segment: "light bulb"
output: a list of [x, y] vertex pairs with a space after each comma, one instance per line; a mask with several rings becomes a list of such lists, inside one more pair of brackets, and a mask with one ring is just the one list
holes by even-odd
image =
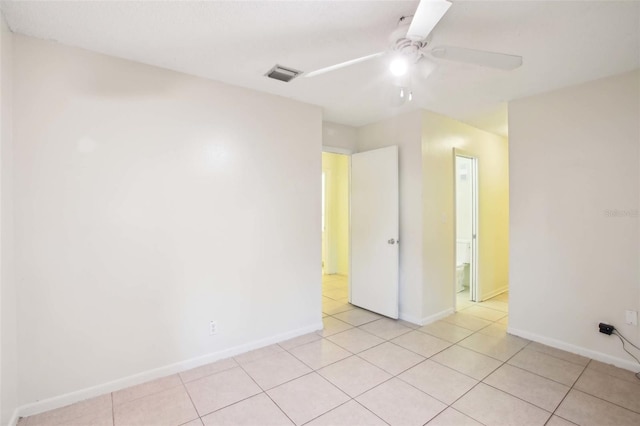
[[401, 76], [405, 75], [408, 69], [408, 63], [405, 57], [397, 57], [391, 61], [390, 65], [390, 69], [391, 73], [395, 76]]
[[400, 90], [400, 97], [403, 98], [404, 96], [404, 90], [402, 87]]

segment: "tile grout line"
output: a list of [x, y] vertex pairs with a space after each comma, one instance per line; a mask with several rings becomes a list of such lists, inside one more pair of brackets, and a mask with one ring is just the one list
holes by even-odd
[[[472, 377], [474, 380], [477, 380], [477, 383], [466, 392], [464, 393], [458, 398], [448, 406], [455, 410], [453, 406], [457, 401], [461, 400], [464, 396], [468, 394], [474, 389], [481, 383], [485, 384], [486, 385], [487, 384], [483, 381], [497, 370], [506, 364], [508, 360], [506, 361], [505, 361], [497, 360], [501, 362], [500, 366], [499, 366], [494, 369], [483, 378], [480, 380], [476, 379]], [[464, 413], [461, 413], [467, 416], [480, 423], [484, 424], [475, 418], [468, 415]], [[472, 335], [478, 333], [478, 332], [487, 327], [484, 327], [472, 333]], [[525, 348], [523, 346], [517, 353], [513, 355], [510, 359], [522, 350]], [[497, 321], [492, 322], [497, 324]], [[437, 359], [432, 361], [437, 362]], [[460, 373], [463, 374], [465, 373]], [[472, 376], [467, 376], [470, 377]]]
[[[362, 407], [366, 410], [371, 413], [379, 419], [384, 423], [390, 426], [391, 426], [390, 423], [389, 423], [383, 419], [374, 412], [364, 405], [358, 401], [354, 398], [353, 401], [357, 404]], [[367, 392], [363, 392], [363, 394], [365, 393]]]
[[113, 392], [111, 392], [110, 395], [111, 402], [112, 408], [112, 426], [115, 426], [115, 407], [113, 399]]
[[[574, 388], [575, 385], [586, 370], [588, 366], [591, 362], [591, 360], [586, 364], [588, 365], [584, 366], [582, 371], [580, 374], [574, 381], [562, 399], [554, 410], [551, 417], [549, 418], [553, 417], [564, 401]], [[573, 423], [570, 419], [569, 421]], [[567, 420], [569, 419], [564, 419]]]
[[[445, 408], [437, 413], [433, 417], [429, 419], [427, 423], [431, 421], [449, 407], [447, 403], [436, 398], [420, 389], [405, 381], [398, 376], [415, 367], [430, 358], [416, 352], [410, 349], [401, 346], [391, 341], [395, 339], [410, 333], [412, 331], [420, 331], [420, 330], [407, 327], [407, 331], [397, 336], [392, 337], [391, 339], [387, 339], [377, 336], [384, 341], [380, 343], [357, 353], [353, 353], [353, 357], [354, 356], [367, 363], [385, 372], [391, 376], [387, 379], [379, 383], [371, 388], [366, 390], [355, 397], [351, 399], [369, 411], [377, 417], [381, 418], [365, 406], [359, 403], [356, 398], [361, 396], [373, 390], [394, 379], [400, 380], [403, 383], [413, 388], [419, 392], [424, 394], [429, 397], [443, 404]], [[390, 372], [372, 363], [366, 359], [359, 356], [360, 353], [365, 352], [376, 347], [383, 345], [385, 343], [389, 343], [394, 345], [401, 349], [406, 350], [423, 358], [422, 360], [415, 364], [410, 366], [396, 374]], [[447, 343], [451, 343], [450, 345], [440, 351], [437, 352], [430, 356], [433, 356], [447, 349], [455, 344], [447, 341]], [[359, 326], [354, 326], [355, 328], [359, 328], [365, 325], [383, 318], [378, 319], [367, 323], [364, 323]], [[441, 339], [436, 336], [432, 336], [427, 333], [422, 333], [437, 339], [445, 341]], [[324, 338], [337, 345], [343, 347], [328, 339], [331, 335]], [[384, 422], [388, 424], [384, 419], [380, 419]], [[340, 333], [336, 333], [335, 335]], [[325, 380], [329, 380], [325, 378]], [[347, 350], [346, 348], [343, 349]]]
[[[297, 425], [282, 408], [271, 397], [256, 381], [244, 368], [241, 364], [240, 367], [249, 378], [261, 389], [263, 394], [267, 396], [284, 415], [290, 420], [293, 425]], [[243, 401], [250, 398], [260, 394], [256, 394], [244, 399]], [[311, 373], [308, 373], [303, 375], [296, 378], [297, 379], [305, 376]], [[239, 401], [230, 405], [234, 405], [242, 401]], [[284, 383], [287, 383], [296, 379], [293, 379]], [[278, 385], [274, 387], [281, 386], [282, 385]]]
[[[483, 423], [473, 417], [470, 416], [457, 410], [453, 405], [456, 402], [461, 399], [470, 392], [477, 387], [480, 383], [484, 384], [483, 380], [485, 379], [494, 372], [501, 367], [506, 364], [506, 361], [498, 360], [497, 361], [501, 362], [500, 366], [493, 370], [483, 378], [484, 379], [479, 380], [466, 374], [440, 363], [436, 360], [432, 359], [435, 355], [448, 349], [454, 346], [457, 346], [459, 342], [477, 333], [487, 327], [491, 325], [496, 323], [504, 318], [504, 317], [492, 322], [492, 324], [487, 325], [477, 330], [470, 330], [457, 324], [446, 322], [449, 324], [460, 327], [473, 332], [470, 335], [454, 343], [448, 347], [437, 353], [428, 358], [426, 358], [444, 367], [461, 374], [472, 379], [477, 382], [468, 390], [450, 404], [444, 404], [448, 406], [425, 424], [426, 425], [438, 416], [447, 409], [450, 408], [455, 411], [460, 413], [465, 416], [470, 418], [480, 424], [485, 425]], [[423, 391], [421, 391], [437, 400], [439, 400], [434, 397]], [[464, 348], [462, 345], [458, 347]], [[481, 354], [481, 355], [489, 356], [485, 354]], [[403, 380], [399, 376], [398, 379]], [[489, 358], [496, 359], [491, 357]], [[522, 350], [523, 348], [519, 349]]]
[[301, 424], [300, 426], [308, 425], [311, 421], [312, 422], [320, 417], [324, 416], [324, 415], [329, 413], [350, 402], [355, 400], [351, 397], [350, 399], [327, 411], [316, 416]]
[[[171, 386], [140, 396], [134, 398], [120, 403], [117, 405], [124, 405], [155, 395], [178, 387], [183, 386], [182, 381], [179, 385], [175, 385]], [[136, 385], [125, 388], [120, 390], [125, 390], [133, 387], [140, 386], [144, 385], [157, 380], [172, 376], [173, 375], [166, 376]], [[111, 394], [113, 399], [113, 391]], [[114, 410], [115, 408], [115, 402], [114, 404]]]
[[[347, 350], [341, 347], [336, 344], [340, 349], [347, 351], [350, 355], [344, 358], [337, 360], [325, 365], [323, 365], [319, 368], [322, 368], [327, 367], [343, 360], [353, 355], [355, 355], [354, 354]], [[309, 368], [314, 372], [317, 370], [312, 366], [308, 364], [301, 359], [293, 353], [289, 352], [292, 356]], [[334, 344], [333, 342], [329, 341], [327, 342]], [[314, 342], [309, 342], [312, 343], [316, 343]], [[321, 338], [324, 339], [326, 338]], [[305, 345], [300, 345], [303, 346]]]
[[[196, 414], [201, 421], [203, 423], [204, 423], [201, 418], [200, 413], [196, 406], [190, 393], [182, 377], [178, 372], [177, 374], [179, 379], [185, 392], [189, 398], [190, 401], [196, 413]], [[194, 419], [189, 421], [189, 422], [194, 420], [196, 419]]]
[[265, 393], [278, 387], [296, 380], [309, 375], [317, 371], [313, 369], [313, 368], [305, 364], [300, 360], [299, 361], [296, 357], [296, 360], [311, 370], [291, 379], [289, 379], [283, 382], [271, 387], [267, 389], [266, 389], [259, 385], [247, 371], [243, 369], [248, 376], [252, 379], [261, 390]]
[[[580, 366], [582, 370], [578, 376], [570, 386], [564, 383], [559, 382], [553, 379], [540, 375], [536, 373], [509, 363], [505, 360], [505, 364], [510, 366], [527, 372], [561, 385], [565, 386], [569, 388], [561, 400], [554, 409], [552, 416], [557, 416], [563, 418], [555, 413], [557, 411], [571, 391], [575, 389], [577, 391], [582, 392], [590, 396], [628, 411], [640, 414], [640, 413], [620, 405], [579, 389], [575, 388], [575, 386], [584, 373], [589, 369], [589, 365], [594, 361], [591, 358], [586, 365], [581, 365], [561, 358], [555, 357], [549, 354], [531, 349], [533, 351], [547, 355], [553, 358], [568, 362], [574, 365]], [[528, 345], [521, 349], [518, 353], [524, 350]], [[524, 401], [535, 406], [535, 405], [528, 401], [524, 400]], [[510, 359], [517, 355], [516, 352]], [[489, 384], [485, 383], [489, 386], [495, 387]], [[512, 396], [521, 399], [515, 395]], [[495, 389], [502, 390], [497, 388]], [[568, 419], [564, 419], [569, 421]]]
[[[343, 405], [350, 401], [355, 399], [348, 394], [330, 381], [315, 370], [312, 372], [315, 373], [323, 380], [328, 384], [336, 389], [343, 394], [347, 396], [348, 400], [343, 403], [339, 405]], [[332, 410], [329, 410], [314, 418], [314, 419], [323, 415]], [[338, 407], [333, 407], [336, 408]]]
[[[201, 419], [204, 417], [224, 409], [238, 404], [251, 398], [261, 394], [264, 394], [275, 403], [282, 412], [289, 418], [286, 414], [274, 400], [268, 395], [267, 390], [264, 390], [242, 366], [239, 362], [238, 365], [232, 368], [238, 368], [242, 369], [245, 374], [256, 384], [261, 391], [256, 394], [248, 396], [225, 406], [206, 413], [198, 417]], [[268, 389], [269, 390], [273, 389], [277, 387], [313, 373], [315, 371], [311, 371], [304, 374], [293, 379], [287, 381]], [[228, 369], [211, 374], [204, 377], [208, 377], [230, 370]], [[267, 356], [262, 358], [269, 357]], [[296, 423], [292, 421], [294, 424]]]
[[[438, 414], [438, 416], [448, 409], [450, 409], [476, 422], [480, 425], [484, 426], [488, 426], [487, 425], [472, 417], [455, 408], [451, 405], [450, 405], [444, 410]], [[435, 416], [435, 417], [429, 420], [430, 421], [426, 423], [422, 426], [428, 426], [429, 423], [434, 420], [437, 416]]]
[[[356, 355], [363, 352], [373, 349], [382, 345], [385, 343], [394, 343], [390, 341], [392, 340], [387, 340], [380, 338], [382, 337], [374, 336], [383, 340], [383, 341], [363, 350], [359, 352], [353, 352], [347, 348], [337, 343], [332, 341], [326, 337], [322, 338], [327, 340], [331, 343], [332, 343], [349, 352], [353, 354], [351, 355]], [[327, 337], [331, 337], [335, 335], [331, 335]], [[398, 345], [396, 344], [396, 346], [400, 346]], [[327, 366], [330, 365], [329, 363]]]
[[[399, 376], [410, 370], [423, 363], [427, 360], [438, 363], [435, 360], [431, 360], [431, 358], [457, 344], [458, 343], [447, 342], [451, 344], [440, 351], [437, 352], [428, 357], [413, 351], [410, 349], [403, 347], [392, 341], [397, 338], [407, 334], [411, 331], [418, 331], [435, 338], [445, 341], [445, 340], [435, 336], [425, 333], [418, 329], [414, 329], [386, 341], [402, 349], [404, 349], [417, 355], [425, 359], [403, 370], [396, 374], [391, 373], [383, 369], [383, 370], [392, 375], [392, 377], [364, 392], [361, 395], [374, 389], [390, 381], [395, 378], [408, 385], [418, 391], [443, 404], [446, 407], [440, 411], [425, 423], [425, 425], [429, 423], [443, 412], [448, 408], [455, 410], [452, 406], [453, 403], [449, 404], [428, 393], [423, 390], [416, 387], [412, 384], [404, 380]], [[474, 378], [445, 365], [439, 363], [438, 364], [448, 369], [471, 378], [477, 382], [464, 394], [470, 391], [478, 385], [481, 381]], [[463, 413], [460, 413], [476, 421], [478, 420]], [[360, 358], [367, 362], [369, 362], [366, 359], [359, 357], [357, 353], [356, 355]], [[474, 332], [470, 335], [472, 335], [476, 333], [484, 327]], [[505, 362], [499, 360], [501, 362], [502, 362], [501, 367]], [[485, 326], [488, 327], [489, 325]]]
[[[408, 382], [403, 379], [398, 375], [393, 377], [399, 380], [413, 388], [421, 392], [446, 406], [444, 410], [441, 411], [437, 414], [439, 414], [451, 405], [444, 401], [417, 387], [411, 383]], [[407, 371], [406, 369], [403, 373]], [[437, 415], [433, 417], [437, 417]]]
[[[481, 379], [479, 380], [466, 374], [440, 363], [436, 360], [431, 360], [434, 362], [438, 363], [438, 364], [451, 369], [472, 379], [478, 381], [473, 386], [461, 395], [455, 400], [450, 404], [448, 404], [448, 408], [455, 410], [479, 423], [484, 425], [484, 424], [474, 417], [471, 416], [465, 413], [459, 411], [454, 407], [453, 406], [457, 401], [461, 400], [464, 396], [468, 394], [476, 388], [481, 383], [488, 386], [491, 386], [485, 383], [484, 384], [484, 380], [496, 371], [507, 363], [507, 361], [498, 360], [501, 364]], [[487, 326], [483, 327], [482, 328], [475, 331], [469, 336], [467, 336], [467, 338], [477, 333], [481, 330], [489, 326], [488, 324]], [[503, 392], [508, 395], [515, 397], [515, 396], [501, 390], [498, 391]], [[525, 348], [523, 346], [517, 353], [521, 351], [521, 350]], [[493, 323], [497, 323], [498, 319], [497, 321], [493, 321]], [[457, 345], [457, 343], [456, 343], [451, 346], [453, 346]], [[466, 338], [459, 340], [461, 341], [465, 339], [467, 339]], [[514, 354], [513, 356], [508, 359], [510, 359], [514, 356], [516, 355]], [[465, 347], [459, 346], [463, 349]], [[483, 355], [488, 356], [485, 354], [480, 354]], [[526, 402], [529, 404], [533, 405], [533, 404]], [[495, 358], [490, 357], [490, 358], [495, 359]]]
[[[336, 385], [322, 375], [319, 370], [323, 369], [351, 357], [356, 357], [369, 364], [377, 368], [386, 373], [391, 375], [391, 377], [383, 382], [380, 383], [372, 388], [365, 391], [355, 397], [358, 397], [367, 392], [394, 378], [393, 374], [392, 374], [381, 368], [372, 364], [366, 360], [358, 356], [358, 353], [354, 353], [349, 350], [330, 340], [327, 338], [351, 330], [355, 328], [359, 329], [361, 326], [352, 326], [352, 328], [330, 335], [325, 337], [320, 335], [320, 340], [326, 340], [331, 343], [350, 353], [351, 355], [345, 358], [343, 358], [334, 362], [320, 367], [317, 370], [305, 363], [288, 350], [286, 349], [289, 353], [301, 362], [311, 368], [313, 373], [317, 374], [331, 385], [349, 397], [349, 399], [343, 403], [335, 407], [330, 410], [323, 413], [304, 423], [307, 424], [320, 417], [338, 408], [343, 405], [347, 404], [348, 402], [353, 401], [360, 406], [367, 410], [386, 424], [388, 425], [390, 424], [380, 417], [365, 406], [361, 404], [353, 397], [345, 392]], [[379, 338], [383, 340], [383, 342], [366, 349], [363, 352], [386, 343], [388, 340], [376, 335], [369, 333], [365, 330], [360, 330]], [[361, 324], [362, 326], [379, 320], [383, 318], [377, 318], [377, 319]], [[333, 318], [335, 319], [344, 322], [338, 318]], [[326, 314], [328, 316], [333, 317], [333, 315]], [[295, 347], [303, 346], [305, 344], [297, 346]]]
[[[632, 380], [628, 380], [623, 378], [601, 370], [595, 369], [597, 368], [591, 368], [590, 371], [596, 373], [607, 376], [614, 379], [628, 383], [631, 383], [640, 386], [640, 381], [637, 381], [639, 380], [635, 378]], [[630, 370], [624, 370], [632, 374], [635, 374]], [[608, 365], [610, 365], [616, 368], [620, 368], [614, 366], [611, 364], [602, 363]], [[593, 360], [590, 361], [594, 361], [598, 362], [599, 361]]]
[[[355, 328], [370, 335], [386, 341], [391, 340], [375, 334], [365, 329], [361, 328], [362, 327], [384, 319], [385, 318], [381, 318], [362, 324], [358, 326], [353, 326], [353, 328], [349, 329], [327, 336], [327, 338], [335, 336], [344, 333], [348, 332]], [[417, 329], [415, 330], [410, 329], [409, 327], [403, 326], [407, 328], [407, 330], [397, 336], [394, 336], [392, 339], [399, 337], [412, 331], [418, 331]]]
[[[584, 368], [582, 372], [575, 381], [570, 390], [567, 394], [572, 390], [583, 393], [594, 398], [622, 409], [636, 414], [640, 414], [640, 412], [630, 409], [619, 404], [605, 399], [599, 396], [589, 393], [588, 391], [576, 388], [575, 387], [578, 381], [587, 370], [588, 364]], [[612, 375], [608, 377], [613, 377]], [[590, 360], [590, 362], [592, 361], [594, 360]]]
[[[540, 351], [532, 348], [528, 348], [532, 351], [546, 355], [550, 357], [576, 365], [585, 368], [590, 363], [592, 359], [591, 358], [583, 357], [589, 360], [588, 361], [587, 364], [581, 364], [577, 362], [571, 361], [554, 355], [547, 352]], [[582, 356], [582, 355], [573, 354], [573, 353], [566, 351], [564, 352], [566, 352], [573, 355]], [[536, 343], [540, 344], [539, 342], [531, 341], [529, 342], [532, 343]]]
[[[447, 406], [457, 411], [455, 407], [452, 407], [455, 403], [463, 398], [479, 385], [483, 381], [477, 381], [477, 383], [475, 384], [468, 390], [461, 395], [455, 400], [450, 404]], [[485, 423], [481, 422], [475, 418], [465, 413], [461, 412], [461, 413], [470, 418], [484, 425]]]
[[[239, 366], [239, 362], [238, 364], [233, 357], [228, 357], [230, 358], [225, 358], [212, 362], [215, 363], [232, 359], [237, 363], [229, 368], [225, 368], [221, 370], [213, 372], [214, 373], [207, 374], [185, 382], [182, 378], [182, 376], [180, 376], [181, 381], [182, 381], [185, 387], [189, 384], [197, 381], [223, 372], [228, 371]], [[200, 366], [202, 367], [207, 365], [209, 364], [204, 364], [206, 365]], [[199, 367], [194, 367], [197, 368], [201, 368]], [[190, 371], [191, 369], [190, 370], [186, 370], [186, 371]], [[180, 373], [176, 373], [178, 374], [180, 375]]]
[[[462, 308], [461, 311], [471, 308], [475, 307], [479, 307], [484, 309], [488, 309], [492, 311], [503, 313], [505, 313], [504, 311], [487, 306], [484, 306], [481, 304], [486, 302], [476, 302], [477, 304], [469, 306], [465, 308]], [[472, 314], [471, 314], [469, 315], [474, 315]]]
[[490, 374], [482, 380], [481, 383], [499, 392], [503, 393], [519, 400], [533, 407], [541, 410], [549, 414], [550, 417], [553, 416], [553, 412], [550, 411], [516, 395], [485, 382], [483, 381], [492, 374]]
[[[548, 380], [560, 385], [571, 388], [571, 386], [565, 383], [560, 382], [554, 379], [550, 378], [529, 370], [525, 368], [507, 362], [504, 363], [509, 366], [523, 371], [541, 378], [544, 379]], [[513, 356], [515, 357], [517, 354]], [[517, 352], [520, 353], [521, 351]]]
[[[359, 352], [352, 355], [354, 356], [370, 365], [371, 365], [385, 372], [391, 376], [386, 380], [361, 393], [361, 394], [357, 396], [361, 396], [374, 389], [384, 384], [389, 382], [394, 379], [400, 380], [403, 383], [409, 386], [443, 404], [445, 408], [437, 413], [424, 424], [426, 424], [438, 416], [445, 410], [450, 406], [442, 401], [417, 388], [410, 383], [406, 382], [399, 377], [402, 374], [420, 364], [430, 358], [399, 345], [391, 341], [409, 333], [416, 330], [422, 332], [421, 330], [417, 329], [412, 329], [409, 327], [407, 327], [407, 331], [388, 339], [376, 335], [372, 333], [369, 333], [383, 340], [382, 342], [378, 344]], [[362, 352], [365, 352], [369, 350], [380, 346], [385, 343], [389, 343], [400, 348], [408, 351], [419, 356], [424, 359], [416, 364], [412, 365], [401, 371], [396, 374], [390, 372], [370, 362], [366, 359], [358, 355]], [[374, 413], [365, 406], [361, 404], [354, 398], [352, 400], [379, 418], [381, 418]], [[359, 328], [364, 325], [369, 324], [383, 318], [379, 318], [379, 319], [362, 324], [354, 327]], [[431, 355], [433, 356], [447, 349], [456, 343], [452, 343], [452, 344], [443, 349], [435, 354]], [[436, 336], [432, 336], [427, 333], [423, 333], [435, 338], [440, 339]], [[390, 424], [382, 419], [381, 419], [385, 423]], [[366, 330], [361, 330], [366, 332]]]
[[[331, 343], [350, 353], [351, 355], [316, 369], [315, 369], [302, 361], [292, 353], [290, 354], [307, 366], [312, 369], [312, 373], [316, 373], [322, 378], [341, 392], [349, 397], [349, 399], [343, 403], [315, 417], [304, 423], [307, 424], [320, 417], [331, 412], [344, 405], [352, 401], [370, 412], [386, 424], [389, 424], [365, 406], [359, 403], [355, 398], [369, 391], [391, 379], [394, 377], [393, 375], [388, 379], [354, 397], [352, 397], [341, 389], [335, 384], [321, 374], [319, 370], [323, 369], [351, 357], [356, 357], [388, 374], [391, 374], [388, 372], [360, 357], [355, 353], [342, 346], [337, 343], [332, 341], [328, 338], [354, 329], [358, 329], [362, 326], [383, 319], [381, 318], [377, 318], [373, 320], [357, 326], [352, 325], [352, 328], [326, 336], [320, 336], [320, 340], [326, 340]], [[363, 352], [383, 344], [388, 341], [380, 337], [368, 332], [365, 330], [360, 330], [384, 341], [360, 352]], [[331, 315], [327, 314], [327, 316], [334, 317], [334, 319], [345, 322]], [[297, 346], [295, 347], [303, 346], [305, 344]]]

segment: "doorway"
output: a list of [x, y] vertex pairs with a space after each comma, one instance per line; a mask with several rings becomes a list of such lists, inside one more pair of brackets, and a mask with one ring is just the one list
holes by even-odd
[[469, 302], [478, 302], [479, 288], [477, 269], [478, 231], [478, 203], [477, 158], [461, 154], [456, 151], [455, 160], [455, 237], [455, 280], [456, 306], [458, 310], [468, 305]]
[[338, 307], [348, 303], [349, 299], [349, 269], [350, 265], [349, 230], [349, 204], [350, 198], [349, 191], [350, 159], [349, 155], [327, 152], [322, 152], [322, 285], [323, 307], [328, 308]]
[[[399, 275], [399, 199], [398, 146], [390, 146], [358, 153], [343, 153], [335, 147], [322, 153], [322, 296], [323, 314], [327, 315], [356, 316], [360, 322], [365, 316], [372, 320], [382, 315], [397, 319], [399, 314]], [[354, 310], [348, 315], [346, 310]]]

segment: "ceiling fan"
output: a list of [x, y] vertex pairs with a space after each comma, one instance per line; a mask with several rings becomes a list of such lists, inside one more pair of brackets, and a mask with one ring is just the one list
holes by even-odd
[[[514, 70], [523, 64], [521, 56], [470, 49], [461, 47], [441, 46], [430, 48], [427, 39], [435, 27], [451, 6], [451, 2], [446, 0], [421, 0], [413, 17], [401, 17], [398, 29], [391, 34], [391, 52], [394, 58], [390, 61], [389, 68], [393, 75], [399, 77], [405, 75], [413, 65], [424, 64], [423, 78], [434, 68], [426, 58], [427, 54], [434, 58], [460, 62], [504, 70]], [[304, 77], [313, 77], [386, 55], [389, 51], [383, 51], [319, 69], [305, 74]], [[410, 24], [406, 23], [411, 19]]]

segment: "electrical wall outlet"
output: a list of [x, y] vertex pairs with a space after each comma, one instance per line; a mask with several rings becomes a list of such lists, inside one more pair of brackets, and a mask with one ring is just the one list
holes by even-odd
[[611, 335], [615, 329], [614, 326], [604, 323], [599, 323], [599, 332], [607, 335]]
[[209, 323], [209, 334], [212, 335], [216, 335], [218, 331], [217, 324], [217, 322], [212, 320]]
[[638, 322], [638, 312], [636, 311], [626, 310], [625, 313], [625, 322], [628, 326], [629, 325], [637, 326]]

